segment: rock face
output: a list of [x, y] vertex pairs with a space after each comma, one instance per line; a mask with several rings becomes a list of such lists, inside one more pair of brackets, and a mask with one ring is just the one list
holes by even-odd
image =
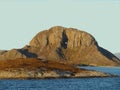
[[30, 47], [28, 48], [30, 52], [35, 53], [36, 53], [38, 57], [43, 59], [52, 60], [69, 63], [72, 64], [77, 64], [99, 66], [113, 66], [119, 64], [120, 64], [120, 63], [116, 57], [111, 53], [104, 49], [98, 46], [97, 42], [96, 41], [93, 36], [89, 34], [86, 32], [71, 28], [66, 28], [59, 26], [55, 27], [53, 27], [48, 30], [43, 31], [39, 33], [32, 39], [30, 43]]
[[40, 32], [31, 40], [29, 45], [22, 48], [23, 49], [16, 50], [12, 50], [0, 55], [0, 59], [4, 60], [7, 59], [24, 58], [26, 58], [31, 57], [44, 59], [49, 60], [58, 61], [64, 63], [74, 64], [83, 65], [101, 66], [113, 66], [120, 65], [120, 62], [116, 56], [104, 49], [98, 46], [97, 42], [96, 41], [93, 36], [86, 32], [82, 31], [72, 28], [67, 28], [59, 26], [55, 26], [57, 27], [53, 27], [48, 30], [47, 30]]

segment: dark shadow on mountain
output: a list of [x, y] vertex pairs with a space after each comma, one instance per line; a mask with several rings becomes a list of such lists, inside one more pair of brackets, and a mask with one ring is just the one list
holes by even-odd
[[62, 50], [62, 48], [67, 49], [68, 39], [68, 38], [65, 31], [63, 31], [62, 34], [62, 39], [60, 43], [60, 47], [57, 48], [56, 51], [60, 58], [61, 59], [65, 59], [65, 56]]
[[63, 53], [61, 48], [57, 48], [56, 51], [59, 56], [61, 59], [65, 58], [64, 54]]
[[68, 38], [65, 31], [63, 31], [62, 34], [62, 39], [60, 43], [61, 43], [61, 49], [63, 47], [65, 50], [67, 48], [68, 40]]
[[37, 58], [38, 57], [37, 54], [29, 52], [28, 49], [17, 49], [20, 53], [24, 54], [26, 57], [33, 58]]

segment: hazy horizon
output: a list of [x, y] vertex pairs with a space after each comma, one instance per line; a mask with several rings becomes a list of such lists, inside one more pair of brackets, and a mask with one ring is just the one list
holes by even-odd
[[2, 0], [4, 1], [0, 1], [0, 40], [0, 50], [4, 50], [15, 48], [21, 48], [26, 45], [30, 43], [29, 42], [36, 34], [42, 30], [45, 30], [50, 28], [54, 26], [57, 26], [70, 27], [82, 30], [87, 32], [93, 35], [100, 46], [104, 48], [113, 53], [120, 52], [120, 44], [119, 40], [120, 36], [120, 1], [118, 0], [99, 0], [101, 1], [95, 0]]

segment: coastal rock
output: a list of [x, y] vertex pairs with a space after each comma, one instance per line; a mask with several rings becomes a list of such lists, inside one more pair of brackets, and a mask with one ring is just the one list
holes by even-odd
[[34, 78], [32, 79], [50, 78], [76, 78], [80, 77], [78, 78], [85, 77], [112, 77], [115, 75], [112, 75], [96, 71], [88, 70], [75, 67], [68, 64], [58, 63], [60, 62], [48, 61], [44, 61], [44, 60], [29, 58], [31, 59], [25, 59], [9, 60], [4, 60], [0, 61], [0, 79], [30, 79]]
[[86, 71], [81, 73], [81, 72], [76, 73], [70, 72], [74, 74], [67, 73], [60, 71], [60, 73], [56, 72], [51, 70], [52, 71], [47, 71], [47, 70], [41, 73], [40, 70], [35, 70], [31, 71], [23, 69], [19, 70], [21, 69], [7, 69], [5, 70], [0, 70], [0, 79], [36, 79], [51, 78], [81, 78], [86, 77], [84, 78], [89, 77], [115, 77], [115, 75], [106, 74], [101, 72], [93, 71]]

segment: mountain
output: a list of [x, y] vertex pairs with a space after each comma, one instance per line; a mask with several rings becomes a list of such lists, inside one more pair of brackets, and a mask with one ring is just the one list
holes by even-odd
[[39, 58], [50, 60], [58, 61], [66, 63], [75, 64], [89, 65], [98, 66], [113, 66], [118, 64], [119, 63], [120, 65], [118, 58], [108, 51], [100, 47], [94, 37], [88, 33], [83, 31], [72, 28], [67, 28], [59, 26], [55, 26], [57, 27], [53, 27], [48, 30], [43, 31], [37, 34], [30, 42], [30, 44], [28, 48], [27, 48], [29, 52], [36, 53]]
[[120, 53], [115, 53], [115, 56], [119, 58], [120, 60]]
[[13, 49], [4, 53], [5, 54], [0, 55], [0, 60], [14, 59], [19, 58], [37, 58], [52, 61], [56, 61], [61, 63], [65, 63], [75, 65], [83, 65], [102, 66], [116, 66], [120, 65], [120, 62], [118, 58], [114, 55], [108, 51], [103, 48], [99, 46], [97, 42], [93, 36], [86, 32], [72, 28], [67, 28], [60, 26], [56, 26], [46, 30], [40, 32], [30, 41], [29, 45], [26, 46], [20, 49]]

